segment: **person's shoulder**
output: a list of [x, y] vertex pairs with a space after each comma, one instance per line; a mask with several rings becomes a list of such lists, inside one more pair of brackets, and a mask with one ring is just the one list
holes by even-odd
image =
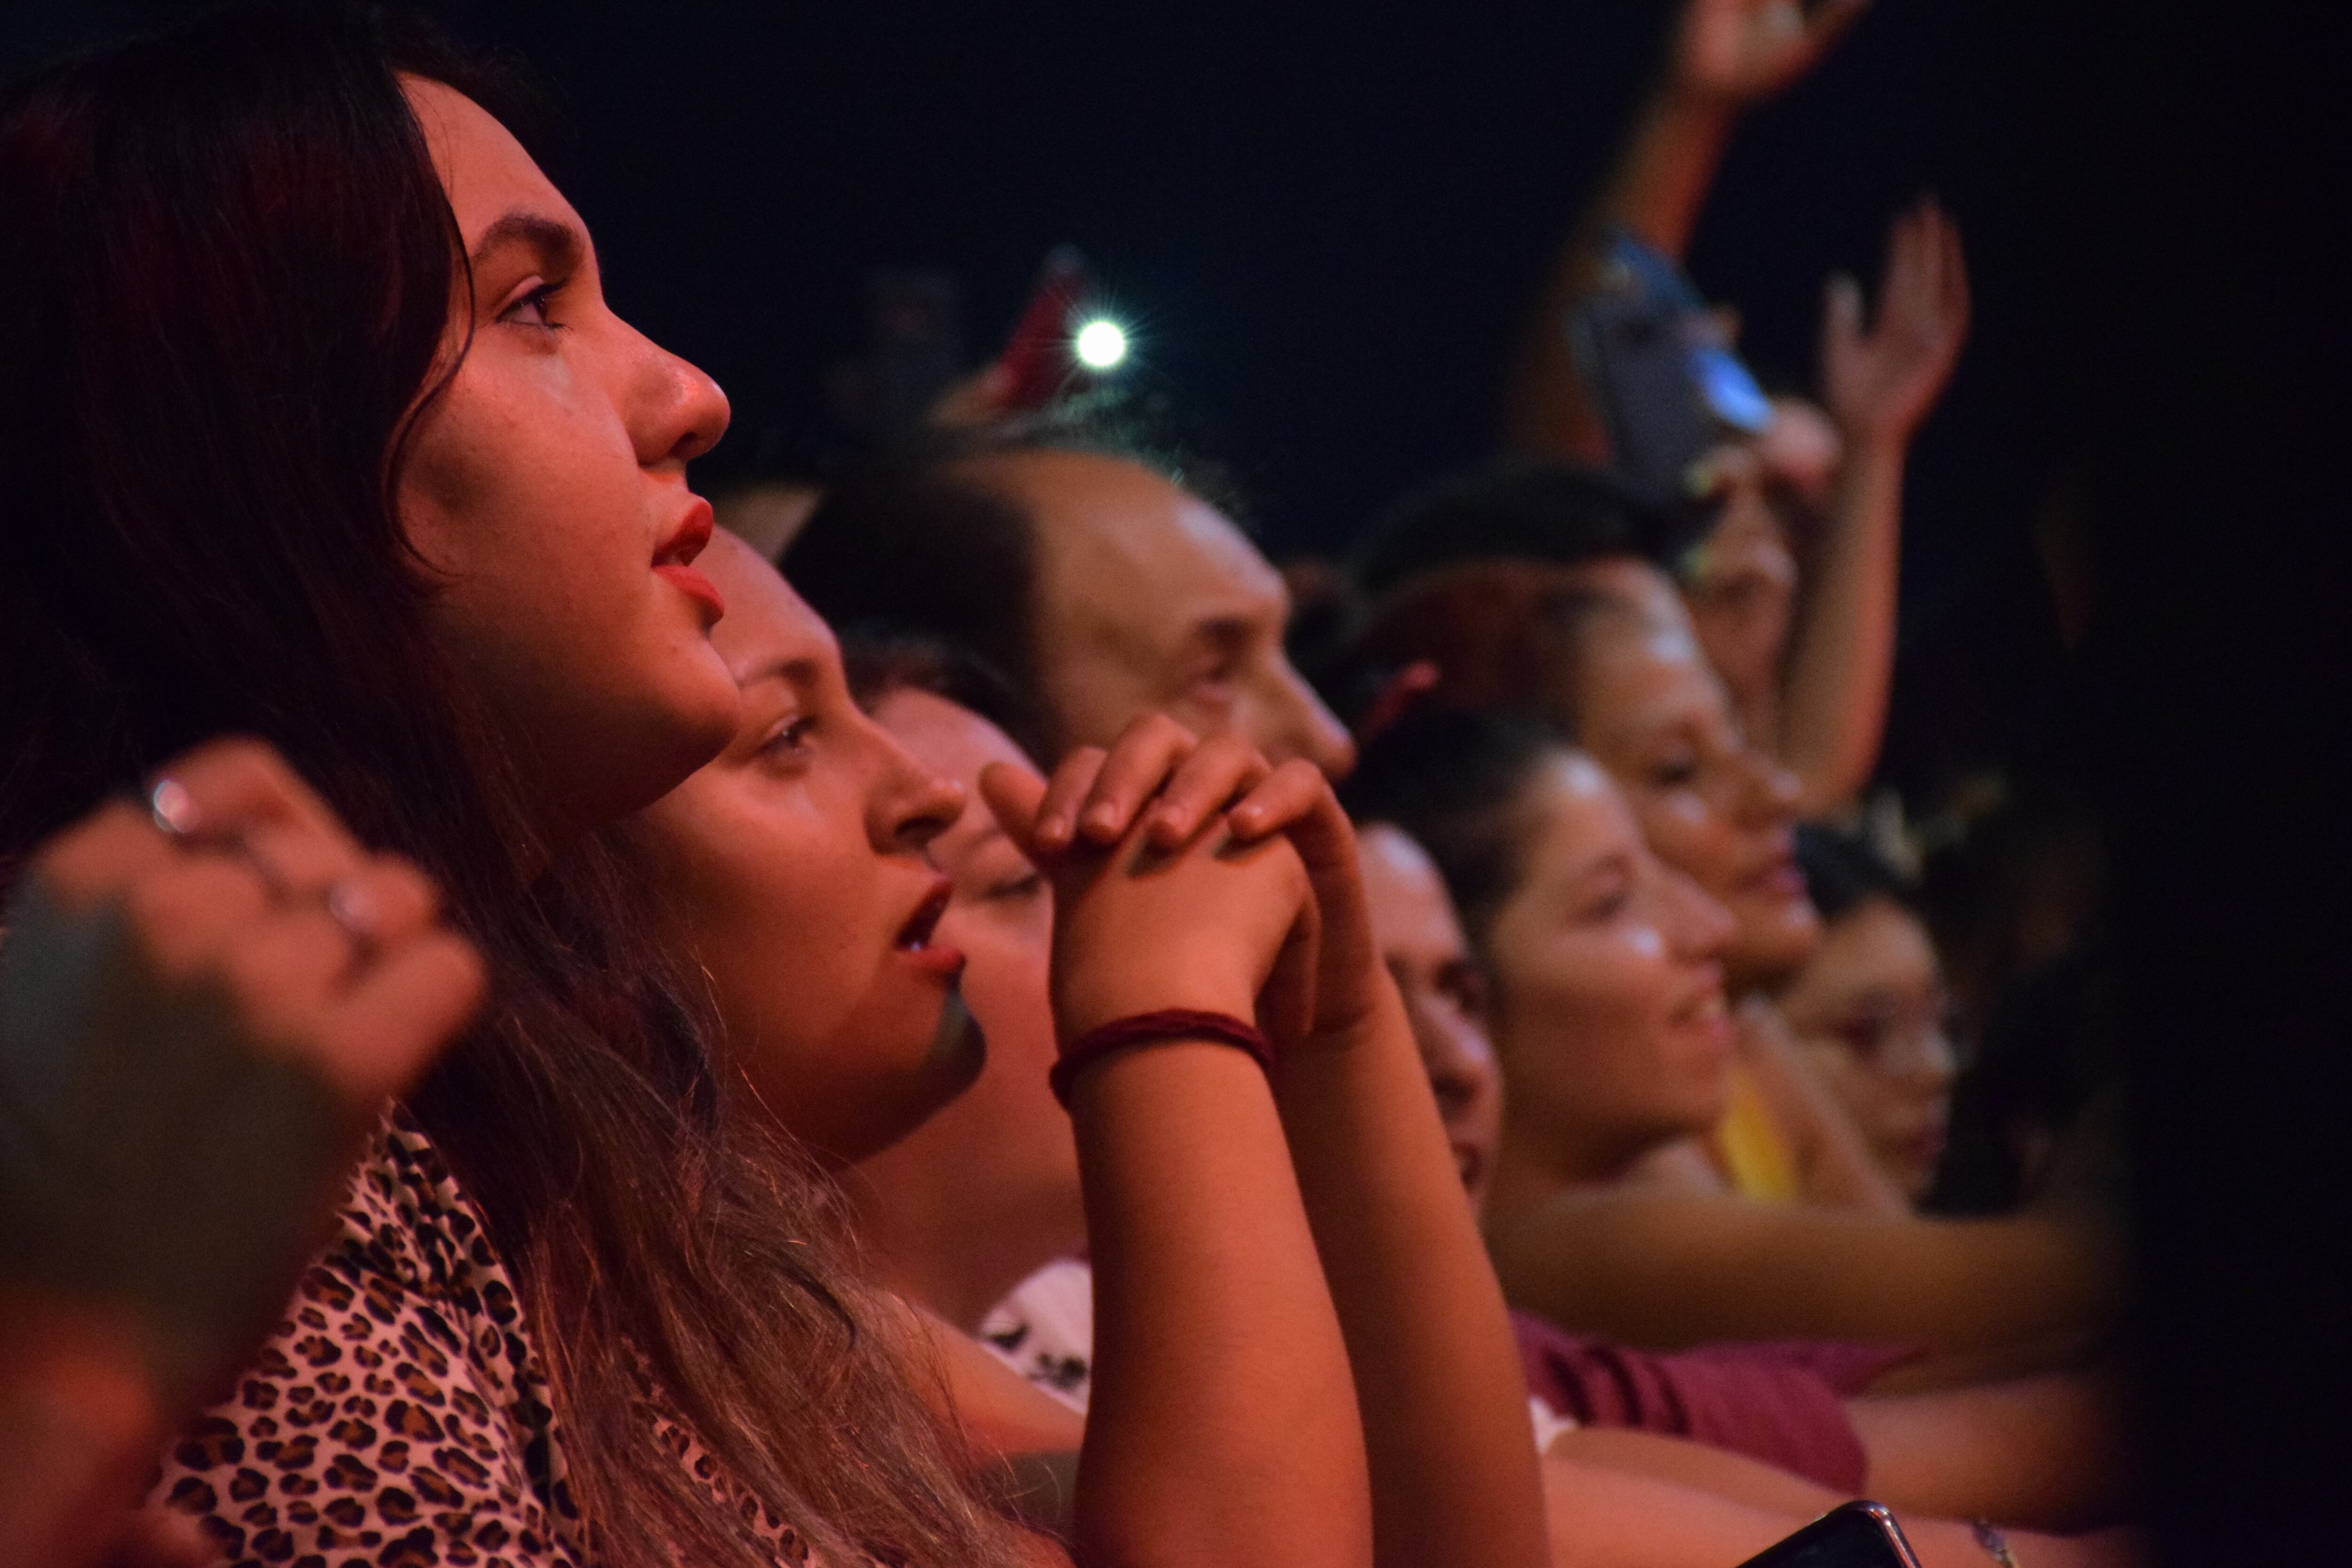
[[285, 1561], [353, 1549], [425, 1553], [497, 1542], [509, 1561], [535, 1565], [576, 1562], [564, 1454], [550, 1403], [545, 1370], [480, 1212], [426, 1134], [396, 1112], [380, 1124], [346, 1197], [338, 1231], [303, 1275], [279, 1322], [221, 1403], [195, 1420], [167, 1456], [157, 1498], [198, 1519], [208, 1538], [232, 1560]]

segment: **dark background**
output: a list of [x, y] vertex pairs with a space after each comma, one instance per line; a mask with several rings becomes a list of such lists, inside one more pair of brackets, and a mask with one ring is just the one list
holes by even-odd
[[[1237, 0], [1142, 10], [1068, 4], [570, 7], [517, 0], [446, 0], [426, 6], [469, 40], [520, 49], [553, 87], [566, 127], [555, 171], [595, 233], [616, 308], [729, 388], [737, 425], [713, 466], [813, 461], [838, 443], [824, 396], [825, 370], [862, 346], [861, 282], [876, 267], [936, 268], [961, 282], [968, 350], [976, 363], [1001, 343], [1050, 245], [1075, 242], [1139, 331], [1139, 373], [1237, 474], [1272, 554], [1332, 550], [1404, 487], [1482, 455], [1495, 439], [1502, 363], [1557, 245], [1601, 169], [1663, 47], [1673, 6], [1622, 4], [1331, 8]], [[1921, 795], [1958, 766], [2013, 752], [2044, 729], [2056, 647], [2028, 527], [2066, 445], [2029, 347], [2067, 260], [2018, 194], [2037, 171], [2015, 112], [2017, 43], [1997, 14], [1957, 0], [1881, 0], [1810, 79], [1753, 116], [1731, 153], [1690, 259], [1703, 288], [1743, 311], [1748, 352], [1769, 384], [1810, 389], [1821, 285], [1838, 268], [1874, 282], [1885, 222], [1923, 188], [1938, 191], [1964, 225], [1979, 295], [1976, 340], [1916, 450], [1905, 572], [1906, 683], [1966, 724], [1893, 737], [1889, 773]], [[184, 6], [36, 3], [0, 48], [25, 58]]]
[[[1749, 350], [1769, 381], [1804, 385], [1821, 279], [1837, 266], [1873, 274], [1885, 220], [1923, 185], [1940, 191], [1966, 230], [1978, 301], [1976, 339], [1916, 455], [1906, 543], [1904, 644], [1887, 769], [1917, 785], [1976, 759], [2066, 768], [2090, 780], [2109, 830], [2142, 1217], [2137, 1345], [2154, 1521], [2170, 1563], [2345, 1561], [2352, 1420], [2352, 1110], [2343, 1063], [2352, 1051], [2352, 613], [2342, 567], [2347, 462], [2345, 89], [2337, 56], [2301, 8], [2253, 0], [2189, 15], [2147, 5], [1881, 0], [1815, 77], [1753, 119], [1733, 152], [1691, 258], [1701, 285], [1745, 311]], [[1400, 487], [1486, 448], [1504, 350], [1556, 241], [1605, 159], [1666, 26], [1666, 5], [1418, 5], [1374, 16], [1275, 1], [1202, 0], [1156, 18], [1101, 7], [654, 6], [590, 18], [551, 5], [457, 0], [435, 8], [471, 37], [523, 49], [567, 99], [575, 138], [558, 172], [597, 234], [618, 308], [717, 374], [736, 399], [739, 441], [799, 458], [824, 448], [823, 368], [858, 346], [860, 279], [877, 265], [935, 266], [961, 279], [974, 357], [994, 348], [1049, 244], [1076, 242], [1141, 329], [1145, 368], [1240, 468], [1275, 552], [1332, 547]], [[2035, 522], [2070, 472], [2097, 586], [2090, 634], [2070, 653], [2055, 628]], [[177, 7], [32, 1], [0, 22], [0, 69]]]

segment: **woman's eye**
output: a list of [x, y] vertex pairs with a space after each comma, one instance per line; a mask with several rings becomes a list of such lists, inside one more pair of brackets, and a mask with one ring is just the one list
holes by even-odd
[[809, 734], [814, 724], [814, 720], [803, 717], [785, 721], [776, 727], [760, 747], [761, 754], [774, 757], [795, 755], [805, 751]]
[[1019, 876], [1003, 879], [989, 886], [983, 894], [984, 899], [999, 901], [1025, 901], [1044, 891], [1045, 882], [1041, 874], [1033, 869]]
[[1223, 705], [1231, 703], [1236, 694], [1238, 684], [1238, 671], [1224, 666], [1196, 679], [1192, 689], [1193, 700], [1212, 705]]
[[1865, 1059], [1875, 1058], [1885, 1043], [1885, 1026], [1877, 1019], [1849, 1020], [1838, 1027], [1835, 1034], [1858, 1056]]
[[1650, 780], [1657, 788], [1685, 788], [1696, 781], [1700, 770], [1696, 758], [1676, 758], [1654, 764], [1650, 771]]
[[551, 300], [561, 288], [558, 282], [542, 282], [517, 299], [501, 312], [499, 321], [555, 331], [562, 325], [549, 315]]

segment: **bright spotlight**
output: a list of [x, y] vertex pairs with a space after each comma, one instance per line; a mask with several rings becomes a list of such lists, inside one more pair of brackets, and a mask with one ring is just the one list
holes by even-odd
[[1088, 369], [1099, 372], [1116, 368], [1126, 360], [1129, 346], [1127, 333], [1116, 321], [1097, 318], [1086, 321], [1074, 335], [1073, 346], [1076, 358]]

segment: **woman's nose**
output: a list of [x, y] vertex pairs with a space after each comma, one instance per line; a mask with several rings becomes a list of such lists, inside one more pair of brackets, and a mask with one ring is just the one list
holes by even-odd
[[640, 465], [648, 468], [683, 465], [714, 447], [731, 420], [731, 410], [725, 394], [714, 380], [697, 366], [639, 336], [638, 362], [628, 410], [630, 434]]
[[1747, 787], [1743, 793], [1743, 814], [1749, 821], [1775, 826], [1793, 821], [1799, 805], [1801, 787], [1798, 777], [1751, 740], [1745, 748], [1742, 758], [1747, 774]]
[[961, 818], [968, 804], [968, 791], [961, 781], [931, 773], [903, 749], [893, 736], [877, 727], [876, 734], [886, 747], [884, 773], [870, 804], [870, 835], [877, 848], [884, 853], [918, 853]]

